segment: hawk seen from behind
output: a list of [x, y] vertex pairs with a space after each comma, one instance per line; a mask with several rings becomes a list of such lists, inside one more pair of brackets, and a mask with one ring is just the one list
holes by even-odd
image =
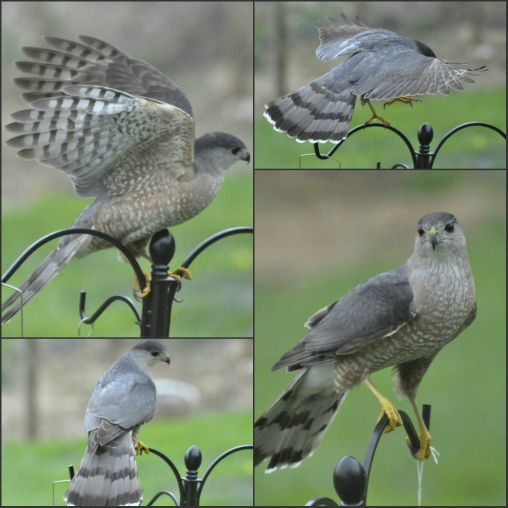
[[65, 500], [68, 506], [140, 506], [143, 495], [138, 476], [136, 460], [136, 453], [148, 452], [148, 448], [138, 439], [141, 426], [152, 419], [155, 410], [156, 396], [156, 387], [150, 376], [150, 372], [153, 366], [160, 362], [170, 365], [170, 357], [165, 347], [159, 341], [147, 340], [140, 343], [119, 358], [102, 376], [97, 384], [88, 404], [84, 420], [85, 430], [88, 434], [88, 445], [77, 472], [73, 478], [65, 495]]

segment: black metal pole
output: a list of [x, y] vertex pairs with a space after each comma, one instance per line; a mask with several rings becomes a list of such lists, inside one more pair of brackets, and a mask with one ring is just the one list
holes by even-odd
[[172, 303], [176, 292], [180, 283], [168, 274], [169, 268], [169, 264], [175, 253], [176, 246], [174, 238], [168, 230], [164, 230], [155, 234], [151, 239], [149, 248], [150, 256], [153, 261], [151, 275], [151, 289], [149, 294], [143, 298], [143, 302], [141, 324], [141, 337], [146, 338], [156, 338], [169, 337], [169, 333]]
[[202, 461], [202, 455], [200, 449], [196, 446], [191, 446], [187, 451], [184, 459], [187, 470], [186, 475], [183, 479], [184, 491], [183, 498], [181, 501], [181, 506], [188, 507], [197, 507], [199, 499], [198, 493], [200, 481], [198, 475], [198, 470]]
[[420, 143], [419, 151], [416, 152], [416, 162], [415, 169], [430, 169], [432, 166], [433, 155], [430, 151], [430, 147], [433, 137], [433, 130], [430, 124], [424, 123], [420, 128], [417, 135]]

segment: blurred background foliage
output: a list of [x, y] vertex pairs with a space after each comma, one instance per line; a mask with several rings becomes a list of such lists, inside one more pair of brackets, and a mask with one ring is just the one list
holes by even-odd
[[[88, 399], [102, 373], [122, 354], [136, 344], [136, 340], [116, 339], [3, 339], [2, 344], [2, 447], [2, 506], [52, 506], [51, 482], [68, 478], [67, 465], [72, 464], [77, 469], [86, 445], [82, 423]], [[158, 398], [154, 419], [142, 427], [141, 438], [147, 445], [167, 454], [185, 475], [184, 454], [190, 446], [197, 445], [203, 453], [202, 471], [219, 454], [234, 446], [252, 443], [252, 339], [197, 340], [187, 339], [167, 343], [171, 358], [170, 366], [161, 365], [154, 368], [152, 375], [157, 388]], [[225, 460], [210, 477], [203, 491], [202, 501], [204, 505], [252, 506], [252, 452], [242, 451]], [[155, 455], [144, 455], [137, 460], [146, 504], [157, 491], [165, 489], [177, 493], [176, 483], [166, 465]], [[55, 486], [55, 506], [63, 506], [63, 495], [68, 485], [64, 483]], [[163, 497], [155, 505], [168, 506], [168, 499]]]
[[[430, 3], [426, 2], [411, 2], [411, 8], [403, 8], [396, 2], [257, 2], [255, 13], [255, 92], [256, 168], [336, 168], [341, 167], [374, 168], [378, 160], [385, 169], [401, 162], [411, 166], [411, 160], [403, 143], [393, 134], [376, 129], [368, 129], [351, 137], [331, 161], [320, 161], [311, 156], [300, 159], [300, 155], [313, 152], [312, 144], [299, 144], [284, 134], [275, 132], [272, 127], [262, 116], [264, 105], [269, 101], [293, 91], [325, 73], [341, 61], [323, 62], [315, 58], [315, 50], [319, 44], [315, 24], [330, 17], [340, 21], [342, 12], [352, 20], [357, 16], [368, 25], [392, 30], [402, 35], [420, 40], [430, 46], [438, 56], [449, 61], [464, 62], [476, 67], [485, 64], [490, 69], [479, 76], [462, 92], [447, 96], [425, 96], [423, 102], [413, 104], [413, 108], [399, 103], [388, 107], [382, 114], [391, 124], [401, 130], [418, 146], [416, 134], [422, 123], [429, 122], [434, 130], [434, 146], [447, 131], [459, 124], [470, 121], [483, 121], [506, 130], [506, 6], [504, 2], [445, 2]], [[466, 130], [449, 140], [437, 158], [436, 168], [505, 168], [506, 147], [497, 133], [477, 126]], [[357, 103], [350, 127], [362, 124], [370, 117], [370, 111]], [[382, 102], [374, 102], [377, 111], [382, 109]], [[333, 145], [322, 145], [323, 151]]]
[[[73, 39], [81, 32], [104, 39], [136, 58], [146, 60], [178, 84], [190, 99], [194, 109], [197, 135], [216, 130], [234, 133], [252, 149], [252, 4], [246, 2], [38, 2], [2, 3], [3, 28], [2, 35], [2, 123], [9, 123], [11, 112], [28, 107], [11, 81], [21, 73], [14, 68], [14, 61], [25, 58], [20, 47], [42, 45], [42, 35], [53, 35]], [[194, 280], [185, 286], [177, 297], [185, 299], [183, 304], [174, 306], [172, 336], [252, 336], [252, 239], [247, 235], [240, 235], [223, 241], [212, 247], [193, 264]], [[6, 149], [2, 151], [2, 266], [3, 270], [31, 243], [41, 236], [59, 228], [69, 227], [90, 200], [78, 199], [65, 175], [54, 169], [16, 158], [14, 150]], [[129, 266], [118, 264], [114, 250], [108, 250], [72, 264], [26, 307], [24, 315], [24, 336], [68, 336], [77, 334], [79, 290], [85, 288], [89, 292], [87, 306], [91, 314], [106, 297], [115, 294], [131, 294], [133, 278]], [[252, 168], [238, 163], [226, 176], [224, 187], [215, 201], [204, 213], [184, 224], [173, 228], [177, 249], [172, 268], [176, 268], [193, 247], [210, 235], [224, 228], [252, 224]], [[94, 325], [93, 334], [104, 336], [135, 336], [139, 334], [132, 315], [126, 307], [116, 304]], [[9, 283], [19, 285], [51, 248], [38, 252]], [[2, 330], [5, 336], [20, 336], [20, 317], [16, 317]], [[145, 269], [149, 268], [148, 262], [142, 262]], [[91, 331], [82, 329], [82, 335]]]
[[[457, 339], [441, 351], [422, 382], [417, 401], [432, 404], [431, 431], [434, 445], [441, 455], [438, 466], [429, 460], [424, 466], [423, 487], [423, 505], [502, 505], [505, 501], [506, 418], [506, 329], [506, 267], [505, 172], [487, 171], [394, 172], [358, 171], [345, 172], [313, 171], [292, 172], [290, 179], [285, 171], [262, 171], [255, 174], [256, 195], [255, 358], [255, 415], [259, 418], [295, 376], [282, 371], [270, 372], [272, 365], [306, 333], [302, 323], [314, 312], [339, 298], [368, 278], [401, 265], [412, 252], [416, 225], [420, 216], [433, 211], [448, 211], [456, 214], [466, 234], [469, 256], [477, 287], [478, 314], [474, 323]], [[296, 469], [288, 469], [265, 475], [263, 464], [255, 470], [255, 497], [258, 505], [301, 505], [310, 499], [322, 496], [336, 498], [332, 484], [332, 473], [337, 461], [346, 454], [362, 459], [379, 414], [379, 404], [363, 386], [351, 392], [315, 454]], [[373, 466], [367, 502], [371, 505], [416, 505], [417, 475], [415, 462], [408, 453], [402, 429], [382, 438]], [[373, 375], [373, 380], [383, 393], [415, 419], [408, 400], [397, 401], [393, 392], [390, 368]]]

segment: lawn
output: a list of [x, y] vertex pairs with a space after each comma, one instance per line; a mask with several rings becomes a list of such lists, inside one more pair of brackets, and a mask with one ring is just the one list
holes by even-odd
[[[52, 505], [52, 481], [67, 479], [67, 465], [72, 464], [77, 468], [85, 447], [85, 438], [70, 440], [54, 440], [34, 443], [24, 442], [8, 442], [3, 445], [2, 492], [2, 506], [64, 506], [63, 497], [69, 483], [55, 484], [55, 503]], [[146, 444], [166, 454], [175, 462], [181, 473], [185, 476], [184, 453], [192, 445], [196, 445], [202, 450], [203, 458], [200, 475], [214, 458], [227, 449], [239, 445], [252, 443], [252, 415], [250, 411], [222, 414], [211, 414], [191, 419], [151, 422], [143, 428], [141, 437]], [[203, 505], [252, 506], [252, 451], [242, 451], [224, 460], [214, 471], [206, 482], [201, 500]], [[144, 503], [148, 502], [159, 490], [169, 490], [177, 494], [177, 485], [168, 467], [154, 454], [138, 457], [139, 474], [144, 492]], [[169, 499], [163, 496], [154, 504], [161, 506], [173, 505]]]
[[[171, 335], [175, 337], [240, 336], [252, 336], [252, 235], [243, 234], [222, 240], [205, 251], [191, 266], [194, 280], [185, 283], [177, 296], [182, 302], [173, 304]], [[82, 335], [131, 337], [140, 335], [130, 309], [116, 302], [97, 321], [93, 327], [83, 326], [79, 329], [78, 301], [81, 288], [87, 291], [87, 314], [92, 314], [106, 298], [114, 294], [132, 295], [133, 275], [128, 263], [119, 263], [115, 250], [108, 249], [72, 263], [38, 295], [26, 307], [23, 318], [24, 336], [69, 336]], [[25, 248], [40, 237], [52, 231], [70, 226], [87, 202], [69, 193], [40, 196], [40, 200], [27, 206], [4, 210], [2, 221], [2, 266], [3, 272]], [[207, 210], [190, 221], [171, 229], [176, 241], [176, 252], [171, 268], [175, 268], [198, 243], [220, 230], [233, 226], [252, 225], [252, 175], [243, 173], [228, 175], [220, 194]], [[8, 283], [19, 286], [57, 242], [53, 242], [32, 256]], [[21, 336], [21, 319], [18, 315], [2, 328], [4, 336]], [[149, 270], [149, 262], [141, 261], [144, 270]], [[9, 293], [5, 290], [2, 299]]]
[[[333, 160], [321, 161], [312, 156], [300, 156], [304, 154], [313, 154], [313, 146], [308, 143], [298, 143], [284, 134], [275, 132], [271, 125], [256, 110], [255, 153], [255, 167], [263, 169], [328, 168], [375, 168], [378, 160], [383, 168], [389, 168], [400, 162], [412, 168], [411, 158], [404, 143], [395, 134], [380, 128], [371, 128], [354, 134], [334, 155]], [[460, 124], [472, 121], [487, 122], [506, 132], [506, 89], [470, 91], [450, 96], [428, 96], [423, 98], [423, 102], [414, 103], [412, 108], [399, 102], [383, 110], [382, 102], [374, 101], [376, 111], [407, 136], [413, 145], [418, 148], [417, 130], [425, 122], [429, 123], [435, 132], [430, 151], [435, 149], [439, 140], [450, 130]], [[472, 127], [459, 132], [446, 142], [436, 158], [435, 169], [480, 168], [493, 169], [506, 168], [506, 146], [501, 137], [492, 130], [481, 127]], [[370, 117], [370, 111], [367, 106], [362, 107], [357, 101], [350, 128], [360, 125]], [[334, 145], [320, 144], [321, 153], [325, 153]]]

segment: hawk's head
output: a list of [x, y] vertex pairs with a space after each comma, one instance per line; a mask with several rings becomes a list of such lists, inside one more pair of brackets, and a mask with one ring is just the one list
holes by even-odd
[[209, 172], [224, 171], [228, 169], [235, 163], [240, 160], [246, 162], [250, 162], [250, 155], [244, 143], [238, 138], [230, 134], [219, 132], [212, 132], [204, 135], [198, 138], [195, 143], [195, 157], [197, 164], [199, 170], [203, 170]]

